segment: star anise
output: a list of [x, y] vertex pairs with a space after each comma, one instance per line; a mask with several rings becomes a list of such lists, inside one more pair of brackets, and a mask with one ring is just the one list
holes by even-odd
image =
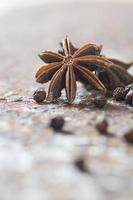
[[[116, 88], [119, 87], [123, 87], [133, 83], [133, 76], [130, 74], [129, 74], [127, 70], [133, 65], [133, 62], [129, 62], [127, 63], [117, 59], [111, 58], [106, 58], [113, 63], [112, 64], [109, 68], [98, 68], [95, 72], [95, 73], [102, 83], [103, 83], [107, 90], [107, 93], [112, 91]], [[57, 51], [59, 52], [63, 55], [64, 55], [64, 51], [62, 42], [60, 42], [61, 50]], [[90, 90], [92, 87], [91, 88], [89, 84], [85, 85], [87, 90]], [[72, 46], [74, 52], [77, 51], [78, 48], [72, 45]], [[102, 52], [98, 51], [97, 50], [97, 55], [104, 57], [100, 53]], [[101, 47], [102, 49], [102, 46]], [[92, 70], [93, 72], [93, 69]]]
[[132, 75], [128, 73], [127, 69], [133, 64], [132, 62], [130, 63], [125, 63], [116, 59], [107, 59], [110, 60], [113, 64], [108, 69], [100, 71], [97, 74], [98, 78], [99, 78], [106, 88], [108, 90], [112, 90], [112, 92], [115, 88], [119, 87], [123, 87], [128, 85], [132, 83], [133, 83], [133, 77]]
[[65, 88], [68, 101], [70, 103], [75, 99], [77, 86], [76, 85], [76, 81], [80, 81], [85, 84], [89, 84], [91, 85], [102, 92], [106, 93], [106, 89], [105, 87], [99, 79], [92, 71], [96, 71], [98, 69], [102, 68], [106, 68], [113, 64], [112, 63], [112, 62], [108, 60], [104, 57], [99, 56], [101, 50], [101, 46], [99, 46], [92, 44], [87, 44], [78, 49], [74, 48], [74, 47], [68, 37], [66, 36], [63, 42], [63, 52], [57, 53], [50, 51], [45, 51], [39, 54], [40, 58], [46, 63], [49, 63], [38, 70], [36, 74], [36, 78], [37, 82], [41, 83], [45, 83], [51, 80], [49, 86], [47, 99], [48, 101], [52, 101], [59, 98], [61, 96], [61, 92], [63, 88]]

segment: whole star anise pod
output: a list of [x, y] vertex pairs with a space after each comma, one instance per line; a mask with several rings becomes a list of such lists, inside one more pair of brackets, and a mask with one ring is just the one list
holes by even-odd
[[125, 63], [119, 60], [115, 59], [110, 59], [108, 57], [108, 60], [110, 60], [113, 64], [107, 69], [102, 70], [97, 73], [97, 75], [101, 82], [103, 83], [107, 90], [112, 90], [112, 92], [115, 88], [119, 87], [123, 87], [128, 85], [132, 83], [133, 83], [133, 76], [126, 70], [131, 66], [132, 66], [133, 63], [132, 62], [130, 63]]
[[67, 36], [66, 36], [63, 42], [63, 48], [64, 52], [62, 53], [57, 53], [50, 51], [45, 51], [39, 54], [40, 58], [46, 63], [48, 63], [48, 64], [42, 67], [37, 71], [36, 76], [36, 81], [40, 83], [45, 83], [51, 80], [49, 86], [47, 99], [48, 101], [52, 101], [59, 98], [61, 95], [61, 91], [64, 87], [66, 90], [66, 95], [69, 103], [70, 103], [75, 99], [76, 93], [76, 81], [80, 81], [85, 84], [89, 84], [104, 93], [106, 92], [106, 89], [102, 83], [99, 79], [92, 71], [95, 71], [100, 68], [104, 68], [108, 67], [113, 64], [112, 63], [112, 62], [103, 57], [99, 56], [101, 50], [101, 46], [97, 46], [93, 44], [87, 44], [76, 50]]
[[[97, 68], [99, 69], [95, 71], [95, 73], [102, 83], [103, 83], [107, 90], [107, 93], [113, 94], [113, 90], [118, 87], [123, 87], [125, 86], [133, 83], [133, 75], [132, 75], [127, 71], [133, 64], [133, 62], [124, 62], [120, 60], [112, 58], [106, 58], [113, 63], [112, 64], [109, 68]], [[62, 42], [60, 42], [61, 50], [57, 51], [60, 53], [63, 55], [64, 55], [64, 51]], [[74, 52], [78, 50], [78, 48], [72, 45], [73, 50]], [[88, 85], [85, 85], [87, 90], [89, 90], [93, 87], [91, 87], [87, 84]], [[104, 57], [104, 56], [100, 54], [102, 52], [98, 51], [100, 52], [97, 51], [97, 55]], [[102, 49], [102, 46], [101, 47]], [[92, 70], [93, 72], [93, 69]]]

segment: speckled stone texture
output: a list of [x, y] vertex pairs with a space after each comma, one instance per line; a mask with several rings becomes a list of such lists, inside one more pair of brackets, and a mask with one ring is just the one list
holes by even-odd
[[[106, 56], [119, 58], [128, 61], [133, 60], [133, 29], [132, 24], [133, 4], [115, 4], [107, 3], [101, 4], [85, 3], [79, 2], [79, 3], [44, 5], [32, 7], [28, 7], [14, 11], [0, 17], [0, 200], [89, 200], [132, 200], [133, 196], [133, 147], [127, 144], [123, 139], [123, 134], [129, 129], [133, 128], [133, 109], [123, 103], [117, 103], [110, 99], [104, 109], [97, 109], [92, 106], [80, 107], [78, 104], [80, 100], [89, 95], [84, 89], [82, 85], [78, 85], [77, 97], [73, 105], [67, 106], [64, 93], [61, 98], [57, 103], [51, 104], [44, 103], [41, 105], [36, 104], [32, 99], [32, 94], [35, 89], [41, 86], [35, 83], [34, 75], [36, 71], [43, 63], [36, 55], [43, 50], [56, 50], [59, 48], [58, 43], [67, 33], [73, 41], [78, 46], [88, 42], [92, 43], [103, 44], [104, 48], [103, 51]], [[49, 126], [50, 119], [58, 115], [64, 116], [66, 123], [64, 129], [73, 134], [64, 135], [54, 132]], [[109, 122], [109, 131], [114, 133], [115, 137], [109, 138], [99, 135], [95, 128], [95, 124], [106, 117]], [[89, 173], [83, 173], [74, 166], [74, 162], [80, 155], [84, 157]], [[44, 87], [47, 89], [47, 83]]]

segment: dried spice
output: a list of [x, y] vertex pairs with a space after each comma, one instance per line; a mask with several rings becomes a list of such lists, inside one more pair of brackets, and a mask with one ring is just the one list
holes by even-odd
[[99, 95], [95, 97], [93, 101], [94, 105], [99, 108], [103, 108], [107, 103], [107, 98], [106, 97], [102, 95]]
[[114, 90], [113, 95], [114, 99], [118, 101], [120, 101], [124, 100], [125, 102], [126, 103], [132, 106], [133, 106], [133, 84], [129, 85], [123, 88], [124, 87], [119, 87]]
[[130, 105], [133, 106], [133, 90], [131, 89], [127, 94], [125, 98], [125, 102]]
[[133, 62], [126, 63], [117, 59], [111, 58], [108, 59], [115, 64], [120, 66], [124, 68], [125, 69], [127, 69], [132, 66], [130, 65], [133, 65]]
[[107, 132], [108, 127], [108, 123], [106, 119], [104, 119], [104, 120], [96, 124], [96, 128], [100, 134], [101, 134], [105, 135]]
[[122, 82], [125, 86], [130, 84], [133, 83], [133, 76], [129, 74], [127, 70], [121, 66], [117, 65], [116, 66], [115, 64], [110, 67], [110, 68], [113, 73], [117, 75], [117, 76], [121, 82], [121, 84]]
[[107, 120], [105, 119], [102, 120], [102, 121], [96, 124], [96, 128], [98, 132], [102, 135], [110, 137], [115, 136], [113, 134], [108, 131], [108, 127], [109, 125]]
[[65, 121], [63, 117], [59, 116], [57, 117], [56, 117], [52, 119], [51, 118], [50, 127], [51, 127], [55, 130], [57, 131], [61, 130], [65, 123]]
[[40, 58], [45, 62], [49, 64], [42, 67], [38, 70], [36, 74], [36, 78], [37, 82], [41, 83], [45, 83], [51, 80], [49, 86], [47, 99], [48, 101], [52, 101], [59, 98], [61, 96], [61, 92], [63, 88], [65, 88], [68, 101], [70, 104], [75, 99], [76, 93], [76, 81], [81, 81], [82, 83], [91, 85], [95, 88], [99, 90], [104, 93], [106, 92], [106, 88], [105, 87], [99, 79], [93, 72], [102, 69], [109, 68], [112, 64], [113, 63], [104, 57], [100, 56], [101, 48], [101, 46], [99, 46], [92, 44], [87, 44], [78, 49], [75, 48], [72, 44], [68, 37], [66, 37], [63, 42], [62, 46], [63, 48], [62, 52], [58, 53], [55, 53], [50, 51], [46, 51], [39, 54]]
[[33, 95], [33, 99], [38, 103], [40, 103], [44, 101], [46, 97], [46, 91], [45, 93], [44, 89], [39, 89], [35, 91]]
[[[127, 63], [124, 62], [117, 59], [112, 58], [108, 58], [113, 64], [108, 68], [100, 69], [99, 67], [97, 71], [95, 71], [96, 74], [102, 83], [103, 83], [107, 90], [107, 96], [112, 96], [114, 90], [118, 87], [123, 87], [132, 83], [133, 81], [133, 76], [127, 72], [127, 69], [133, 65], [133, 62]], [[92, 87], [85, 85], [87, 90], [88, 90], [92, 89]], [[101, 55], [100, 54], [101, 50], [96, 54], [102, 57], [105, 57]], [[77, 49], [77, 48], [73, 46], [73, 50], [76, 51]], [[62, 47], [62, 43], [60, 43], [61, 48]], [[61, 50], [62, 54], [64, 54], [63, 50], [62, 52]], [[102, 46], [100, 46], [101, 48], [102, 50]]]
[[118, 101], [124, 100], [127, 93], [127, 92], [124, 87], [118, 87], [114, 90], [113, 94], [113, 98]]
[[78, 170], [79, 170], [84, 173], [89, 173], [89, 171], [85, 163], [85, 158], [83, 157], [81, 157], [77, 159], [74, 163], [74, 164]]
[[112, 63], [113, 61], [113, 65], [110, 66], [109, 69], [104, 70], [96, 72], [98, 77], [105, 86], [107, 89], [108, 90], [113, 90], [117, 87], [123, 87], [132, 83], [133, 81], [133, 76], [128, 73], [127, 70], [133, 63], [125, 63], [121, 61], [114, 59], [109, 59]]
[[124, 139], [130, 144], [133, 144], [133, 130], [131, 130], [124, 135]]
[[131, 90], [133, 90], [133, 84], [129, 84], [131, 85], [127, 85], [125, 88], [125, 92], [127, 93]]
[[104, 85], [107, 89], [109, 91], [113, 91], [115, 88], [120, 87], [124, 87], [124, 84], [123, 84], [115, 73], [113, 73], [111, 69], [107, 69], [109, 70], [102, 70], [96, 73], [98, 74], [96, 74], [100, 80]]

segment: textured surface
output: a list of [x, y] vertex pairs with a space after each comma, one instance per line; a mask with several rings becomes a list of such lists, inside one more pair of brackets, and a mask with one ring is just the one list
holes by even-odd
[[[38, 86], [34, 80], [34, 74], [37, 69], [42, 63], [37, 56], [40, 51], [45, 49], [58, 50], [58, 41], [63, 38], [65, 34], [69, 35], [75, 43], [78, 46], [86, 42], [96, 43], [104, 45], [104, 52], [107, 56], [119, 58], [129, 61], [133, 59], [133, 30], [131, 26], [132, 22], [132, 13], [133, 5], [107, 4], [84, 4], [78, 3], [74, 4], [54, 4], [56, 5], [30, 7], [15, 11], [0, 18], [0, 200], [57, 200], [102, 200], [106, 199], [123, 200], [131, 200], [133, 195], [133, 148], [125, 143], [122, 137], [124, 132], [133, 127], [133, 108], [109, 100], [107, 106], [102, 111], [91, 106], [81, 108], [78, 104], [79, 101], [89, 94], [79, 84], [77, 98], [73, 106], [68, 106], [65, 102], [65, 95], [55, 104], [47, 104], [37, 105], [31, 98], [32, 93]], [[73, 133], [70, 135], [55, 134], [49, 127], [49, 120], [56, 115], [64, 115], [66, 122], [64, 129]], [[109, 130], [115, 134], [115, 138], [107, 138], [98, 134], [94, 125], [105, 117], [109, 120]], [[86, 164], [90, 172], [89, 174], [82, 173], [75, 168], [73, 164], [74, 160], [81, 155], [85, 157]]]

